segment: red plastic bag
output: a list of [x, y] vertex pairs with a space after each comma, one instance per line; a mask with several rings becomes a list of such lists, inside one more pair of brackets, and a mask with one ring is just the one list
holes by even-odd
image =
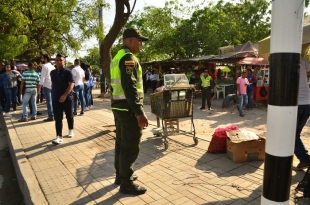
[[225, 153], [227, 152], [226, 141], [227, 137], [226, 132], [229, 131], [234, 130], [238, 130], [240, 129], [236, 126], [232, 125], [224, 128], [217, 128], [212, 136], [212, 138], [208, 148], [207, 153]]

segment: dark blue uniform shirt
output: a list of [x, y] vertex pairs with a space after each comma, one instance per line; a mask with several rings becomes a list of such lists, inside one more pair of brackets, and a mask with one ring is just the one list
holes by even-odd
[[[51, 95], [52, 93], [52, 101], [59, 101], [60, 97], [66, 92], [68, 85], [69, 82], [74, 82], [71, 71], [70, 70], [66, 68], [61, 68], [63, 69], [55, 69], [51, 71], [50, 76], [51, 76], [52, 88]], [[69, 94], [66, 99], [67, 100], [73, 100], [73, 98], [72, 94]]]

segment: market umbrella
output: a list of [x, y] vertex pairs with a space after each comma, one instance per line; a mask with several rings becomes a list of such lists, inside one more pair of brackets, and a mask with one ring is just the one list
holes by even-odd
[[229, 72], [232, 70], [227, 66], [218, 66], [217, 68], [221, 70], [223, 72]]
[[[304, 19], [303, 26], [302, 43], [303, 44], [302, 49], [302, 53], [304, 53], [306, 48], [310, 45], [310, 15]], [[268, 58], [270, 51], [270, 36], [266, 38], [265, 38], [258, 42], [258, 51], [259, 55], [265, 58], [266, 60], [266, 55]]]
[[219, 69], [223, 72], [227, 74], [225, 75], [227, 79], [228, 73], [232, 70], [227, 66], [217, 66], [217, 69]]

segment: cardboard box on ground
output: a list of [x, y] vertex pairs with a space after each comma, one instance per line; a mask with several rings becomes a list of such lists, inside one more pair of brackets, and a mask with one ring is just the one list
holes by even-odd
[[233, 162], [238, 163], [242, 162], [251, 161], [264, 160], [265, 156], [265, 142], [266, 142], [265, 138], [260, 137], [255, 134], [255, 133], [244, 130], [234, 130], [227, 132], [227, 134], [228, 138], [226, 139], [227, 151], [227, 155]]

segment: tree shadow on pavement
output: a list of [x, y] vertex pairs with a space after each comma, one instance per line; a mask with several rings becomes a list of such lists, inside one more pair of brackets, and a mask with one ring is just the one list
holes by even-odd
[[[97, 204], [113, 204], [117, 202], [123, 202], [127, 200], [132, 200], [133, 195], [126, 195], [119, 193], [119, 186], [114, 184], [115, 177], [114, 158], [114, 148], [110, 146], [109, 150], [96, 154], [92, 162], [89, 166], [84, 166], [80, 168], [76, 169], [75, 177], [77, 181], [83, 188], [83, 192], [87, 192], [87, 196], [79, 199], [73, 202], [72, 204], [82, 204], [89, 200], [88, 196], [90, 196], [91, 200], [95, 200]], [[138, 158], [135, 163], [134, 168], [137, 173], [138, 177], [139, 177], [137, 183], [142, 185], [143, 181], [147, 179], [147, 174], [139, 171], [143, 167], [150, 164], [155, 161], [164, 156], [164, 154], [159, 150], [162, 145], [162, 139], [158, 138], [149, 138], [142, 141], [140, 145], [140, 152]]]

